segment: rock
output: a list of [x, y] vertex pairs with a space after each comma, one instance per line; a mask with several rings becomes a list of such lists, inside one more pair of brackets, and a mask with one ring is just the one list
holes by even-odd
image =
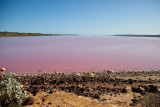
[[55, 72], [55, 74], [60, 74], [60, 72]]
[[76, 87], [82, 88], [82, 84], [81, 84]]
[[95, 77], [96, 74], [94, 73], [90, 73], [90, 77]]
[[141, 87], [138, 87], [139, 92], [145, 92], [145, 88]]
[[122, 92], [124, 92], [128, 93], [132, 92], [132, 88], [129, 86], [127, 86], [123, 88]]
[[51, 90], [50, 89], [49, 94], [52, 94], [54, 92]]
[[100, 95], [97, 93], [96, 92], [93, 96], [93, 98], [98, 99], [100, 99]]
[[79, 73], [75, 73], [77, 74], [75, 75], [80, 77], [82, 75]]
[[129, 79], [129, 84], [133, 84], [133, 80], [131, 79]]
[[115, 73], [115, 71], [114, 70], [111, 70], [107, 71], [107, 73]]
[[0, 72], [2, 72], [6, 71], [6, 68], [0, 68]]
[[22, 104], [23, 106], [28, 105], [32, 105], [34, 102], [34, 98], [33, 97], [29, 97], [25, 99], [24, 100]]
[[48, 105], [49, 103], [49, 105], [53, 103], [49, 102]]
[[34, 97], [40, 90], [36, 87], [34, 87], [32, 92], [31, 92], [33, 95]]
[[157, 91], [160, 92], [160, 87], [159, 88], [158, 86]]
[[152, 85], [149, 85], [149, 91], [152, 92], [156, 92], [160, 90], [160, 87]]
[[46, 99], [42, 99], [42, 102], [46, 101], [44, 100]]
[[19, 87], [23, 88], [25, 86], [22, 85]]
[[92, 92], [94, 90], [92, 88], [88, 88], [89, 92]]
[[83, 97], [84, 96], [79, 96], [77, 97], [82, 99]]

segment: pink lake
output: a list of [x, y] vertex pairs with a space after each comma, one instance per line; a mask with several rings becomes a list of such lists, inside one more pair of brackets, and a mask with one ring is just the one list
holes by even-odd
[[24, 73], [33, 73], [41, 71], [44, 72], [56, 72], [54, 71], [63, 72], [84, 72], [110, 70], [108, 69], [119, 70], [160, 70], [160, 38], [152, 37], [125, 37], [103, 36], [48, 36], [44, 37], [40, 36], [38, 37], [0, 37], [0, 67], [5, 67], [8, 72]]

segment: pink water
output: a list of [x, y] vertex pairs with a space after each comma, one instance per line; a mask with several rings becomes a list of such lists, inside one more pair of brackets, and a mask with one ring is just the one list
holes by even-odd
[[79, 36], [59, 36], [51, 37], [0, 37], [0, 67], [4, 67], [10, 72], [15, 72], [20, 73], [24, 72], [31, 73], [40, 71], [45, 72], [52, 72], [56, 71], [61, 72], [71, 72], [76, 71], [74, 72], [91, 71], [100, 71], [112, 69], [117, 70], [160, 70], [160, 38], [148, 37], [149, 38], [141, 37], [125, 37], [103, 36], [93, 36], [89, 37]]

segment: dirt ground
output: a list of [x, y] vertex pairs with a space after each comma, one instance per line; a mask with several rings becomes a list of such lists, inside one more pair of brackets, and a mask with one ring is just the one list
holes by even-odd
[[106, 102], [99, 101], [95, 99], [75, 95], [75, 94], [57, 91], [58, 92], [55, 92], [51, 94], [49, 94], [45, 92], [38, 93], [36, 96], [33, 96], [31, 93], [29, 96], [34, 98], [34, 104], [32, 105], [28, 105], [24, 107], [118, 107], [118, 106], [111, 104], [109, 104]]

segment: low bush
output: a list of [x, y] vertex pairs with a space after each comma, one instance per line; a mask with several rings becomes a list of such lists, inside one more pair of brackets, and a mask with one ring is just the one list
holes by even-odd
[[17, 107], [21, 106], [22, 103], [24, 99], [28, 97], [27, 92], [27, 91], [22, 92], [21, 88], [21, 84], [15, 79], [15, 74], [13, 73], [8, 73], [5, 77], [5, 78], [0, 84], [0, 107], [2, 106], [3, 107]]

